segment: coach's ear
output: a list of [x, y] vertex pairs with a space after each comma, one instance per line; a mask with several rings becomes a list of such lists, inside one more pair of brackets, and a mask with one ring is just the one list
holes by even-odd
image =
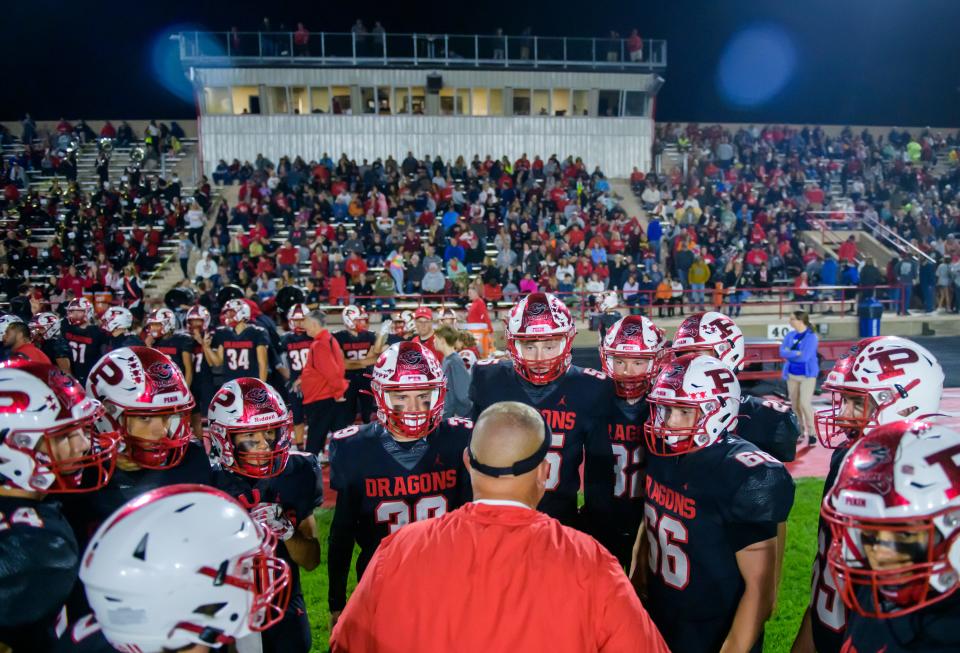
[[472, 471], [472, 468], [470, 463], [469, 454], [469, 447], [464, 449], [462, 456], [464, 464], [466, 469], [468, 473]]

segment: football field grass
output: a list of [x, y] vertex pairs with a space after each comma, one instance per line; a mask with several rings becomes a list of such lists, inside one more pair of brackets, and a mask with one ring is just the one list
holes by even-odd
[[[773, 618], [767, 623], [764, 651], [771, 653], [788, 653], [808, 601], [812, 562], [816, 547], [817, 518], [823, 479], [798, 479], [796, 498], [788, 523], [788, 536], [777, 608]], [[313, 650], [319, 652], [326, 651], [329, 634], [329, 614], [327, 608], [326, 541], [333, 510], [318, 510], [316, 515], [322, 548], [322, 560], [320, 566], [312, 573], [301, 572], [301, 579], [313, 635]], [[356, 582], [352, 564], [348, 588], [351, 592]]]

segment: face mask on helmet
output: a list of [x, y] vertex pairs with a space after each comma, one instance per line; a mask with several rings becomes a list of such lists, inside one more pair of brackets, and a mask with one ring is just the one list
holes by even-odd
[[[223, 466], [241, 475], [253, 478], [269, 478], [279, 475], [285, 467], [288, 459], [291, 441], [290, 431], [291, 421], [289, 418], [282, 423], [274, 426], [268, 425], [248, 429], [228, 428], [226, 435], [230, 440], [230, 448], [220, 452], [220, 461]], [[211, 425], [211, 431], [224, 428], [220, 425]], [[224, 437], [216, 437], [218, 443], [223, 443]]]
[[[842, 447], [857, 440], [869, 428], [876, 425], [877, 406], [869, 392], [848, 389], [840, 390], [833, 389], [831, 407], [815, 412], [815, 427], [818, 439], [823, 447], [834, 449]], [[890, 392], [884, 391], [878, 394], [882, 400], [885, 396], [889, 404]], [[824, 384], [824, 389], [831, 390], [829, 384]]]
[[649, 417], [644, 426], [644, 433], [650, 453], [660, 456], [674, 456], [686, 454], [705, 447], [716, 441], [717, 437], [713, 437], [707, 432], [706, 423], [709, 418], [717, 414], [721, 407], [719, 399], [699, 404], [665, 401], [659, 400], [651, 405], [652, 409]]
[[438, 427], [442, 413], [445, 394], [445, 389], [434, 384], [419, 386], [411, 385], [398, 390], [384, 392], [382, 402], [378, 402], [385, 426], [394, 434], [406, 438], [421, 438], [426, 436]]
[[644, 395], [649, 389], [652, 380], [658, 369], [657, 363], [659, 356], [655, 351], [634, 354], [616, 353], [604, 353], [603, 358], [603, 371], [614, 380], [616, 396], [627, 399], [635, 399]]
[[545, 385], [559, 379], [570, 367], [572, 360], [571, 352], [572, 338], [563, 336], [545, 338], [537, 337], [514, 336], [508, 339], [508, 348], [514, 363], [514, 369], [525, 380], [535, 385]]
[[119, 411], [119, 417], [113, 419], [122, 437], [121, 453], [141, 468], [150, 469], [167, 469], [179, 465], [182, 461], [192, 437], [190, 418], [193, 401], [189, 408], [177, 411], [143, 411], [127, 410]]
[[82, 308], [68, 308], [66, 312], [67, 316], [67, 320], [71, 325], [78, 326], [85, 326], [89, 323], [88, 312]]

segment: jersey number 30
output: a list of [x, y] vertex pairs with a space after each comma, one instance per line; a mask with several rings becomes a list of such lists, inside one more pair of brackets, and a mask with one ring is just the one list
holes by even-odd
[[682, 522], [667, 514], [658, 515], [655, 507], [648, 503], [644, 507], [647, 537], [649, 545], [649, 567], [654, 574], [659, 574], [667, 586], [677, 590], [683, 590], [689, 583], [690, 566], [688, 556], [679, 545], [688, 543], [688, 530]]
[[389, 529], [391, 534], [408, 524], [412, 521], [421, 521], [442, 515], [447, 512], [447, 502], [446, 497], [439, 495], [422, 497], [415, 503], [412, 511], [409, 504], [401, 500], [387, 501], [378, 505], [375, 512], [378, 523], [389, 523]]

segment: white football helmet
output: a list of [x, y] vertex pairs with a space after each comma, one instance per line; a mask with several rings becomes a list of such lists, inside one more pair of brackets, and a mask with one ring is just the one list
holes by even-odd
[[414, 333], [416, 329], [415, 319], [412, 311], [405, 310], [400, 312], [399, 319], [394, 320], [395, 324], [396, 334], [402, 337], [407, 337]]
[[691, 353], [704, 353], [715, 357], [732, 370], [739, 370], [743, 365], [745, 357], [745, 341], [742, 331], [731, 318], [718, 312], [711, 311], [690, 315], [679, 326], [672, 344], [672, 350], [678, 356]]
[[[505, 321], [507, 348], [513, 362], [515, 371], [522, 378], [535, 385], [544, 385], [556, 380], [566, 373], [572, 362], [571, 350], [576, 333], [576, 327], [568, 308], [554, 294], [537, 292], [529, 294], [518, 302], [511, 310]], [[555, 339], [562, 338], [562, 346], [559, 355], [544, 360], [530, 361], [524, 358], [521, 348], [523, 343]]]
[[200, 645], [217, 647], [254, 632], [264, 631], [282, 620], [290, 595], [291, 574], [288, 564], [274, 554], [275, 539], [258, 526], [238, 502], [222, 491], [207, 486], [180, 484], [151, 490], [126, 503], [100, 526], [87, 547], [79, 573], [89, 603], [105, 638], [116, 650], [155, 653]]
[[365, 309], [359, 306], [353, 305], [348, 305], [343, 309], [341, 314], [343, 323], [347, 329], [357, 331], [364, 331], [368, 328], [369, 322], [369, 317]]
[[[840, 596], [847, 606], [862, 615], [875, 618], [892, 618], [911, 613], [943, 600], [957, 591], [960, 575], [960, 467], [957, 463], [960, 433], [923, 421], [899, 421], [877, 427], [854, 443], [842, 462], [836, 482], [824, 499], [821, 514], [833, 532], [833, 542], [827, 553], [827, 562], [837, 582]], [[885, 558], [875, 568], [871, 560], [880, 548]]]
[[204, 333], [208, 331], [211, 323], [211, 317], [207, 308], [199, 304], [191, 307], [186, 313], [184, 321], [188, 331], [192, 332], [197, 331]]
[[[660, 456], [672, 456], [685, 454], [713, 444], [726, 432], [735, 430], [741, 401], [740, 384], [732, 370], [710, 355], [686, 354], [662, 367], [646, 399], [651, 405], [650, 416], [643, 428], [650, 453]], [[672, 409], [697, 409], [694, 425], [687, 427], [669, 426]]]
[[5, 314], [0, 317], [0, 340], [6, 334], [7, 328], [11, 325], [15, 323], [25, 323], [20, 317], [10, 314]]
[[[212, 437], [211, 448], [212, 456], [225, 468], [250, 478], [269, 478], [280, 474], [286, 466], [291, 443], [292, 416], [278, 392], [270, 385], [252, 377], [245, 377], [227, 382], [214, 395], [208, 411], [209, 431]], [[238, 435], [273, 431], [272, 443], [265, 437], [268, 447], [262, 451], [257, 451], [248, 446], [237, 445], [235, 439]]]
[[237, 298], [226, 302], [221, 310], [220, 317], [222, 325], [232, 328], [242, 322], [249, 322], [252, 315], [250, 307], [245, 300]]
[[[663, 331], [654, 324], [652, 320], [644, 316], [631, 315], [620, 319], [608, 329], [600, 347], [601, 364], [604, 372], [614, 380], [616, 393], [619, 397], [634, 399], [642, 396], [649, 388], [650, 383], [659, 370], [666, 343]], [[646, 361], [646, 368], [642, 371], [633, 371], [620, 369], [619, 365], [628, 365], [630, 360]]]
[[598, 312], [606, 312], [613, 311], [619, 306], [619, 299], [616, 291], [612, 290], [608, 290], [600, 293], [597, 298], [596, 302]]
[[175, 313], [170, 308], [159, 308], [150, 313], [144, 323], [144, 327], [154, 339], [160, 339], [171, 336], [177, 330], [177, 322]]
[[104, 331], [111, 334], [118, 329], [128, 330], [132, 328], [133, 322], [133, 314], [127, 309], [120, 306], [110, 306], [101, 317], [101, 325]]
[[470, 372], [475, 364], [477, 363], [478, 357], [474, 351], [470, 349], [463, 349], [458, 352], [458, 354], [463, 361], [467, 371]]
[[[861, 340], [848, 356], [838, 360], [821, 387], [832, 394], [831, 407], [816, 412], [815, 423], [818, 438], [825, 447], [838, 448], [859, 437], [868, 429], [900, 420], [926, 418], [938, 413], [944, 382], [944, 372], [934, 356], [925, 348], [910, 340], [896, 336], [881, 336]], [[843, 407], [845, 397], [858, 407], [857, 411]]]
[[447, 307], [442, 309], [440, 312], [440, 324], [450, 326], [456, 329], [458, 328], [456, 312], [451, 308]]
[[93, 324], [95, 320], [95, 311], [92, 303], [84, 297], [80, 297], [72, 300], [67, 304], [66, 311], [67, 320], [71, 324], [77, 326], [83, 326]]
[[[192, 436], [190, 416], [195, 403], [180, 369], [163, 352], [147, 347], [133, 346], [116, 349], [106, 354], [94, 365], [87, 379], [87, 393], [104, 404], [105, 414], [97, 423], [100, 432], [118, 432], [122, 438], [122, 453], [141, 467], [151, 469], [164, 469], [178, 465], [182, 460]], [[131, 433], [129, 426], [130, 418], [166, 418], [166, 433], [157, 439]]]
[[[423, 438], [438, 427], [442, 418], [446, 389], [446, 380], [441, 366], [432, 352], [419, 342], [400, 342], [390, 346], [380, 355], [374, 367], [371, 383], [371, 388], [378, 410], [378, 419], [394, 434], [408, 438]], [[430, 393], [429, 408], [424, 411], [412, 411], [394, 406], [389, 392], [423, 391]]]
[[[116, 433], [96, 433], [93, 422], [103, 412], [100, 402], [87, 396], [78, 381], [55, 366], [19, 359], [0, 363], [0, 487], [46, 493], [86, 492], [100, 489], [106, 485], [114, 470], [116, 459]], [[86, 451], [80, 455], [66, 456], [63, 452], [79, 429], [87, 441]]]
[[31, 338], [38, 343], [55, 338], [61, 334], [61, 320], [55, 313], [49, 312], [35, 314], [29, 325], [31, 330]]
[[296, 303], [288, 310], [287, 314], [288, 328], [295, 333], [306, 333], [303, 324], [303, 320], [309, 315], [310, 311], [309, 307], [305, 304], [301, 303]]

